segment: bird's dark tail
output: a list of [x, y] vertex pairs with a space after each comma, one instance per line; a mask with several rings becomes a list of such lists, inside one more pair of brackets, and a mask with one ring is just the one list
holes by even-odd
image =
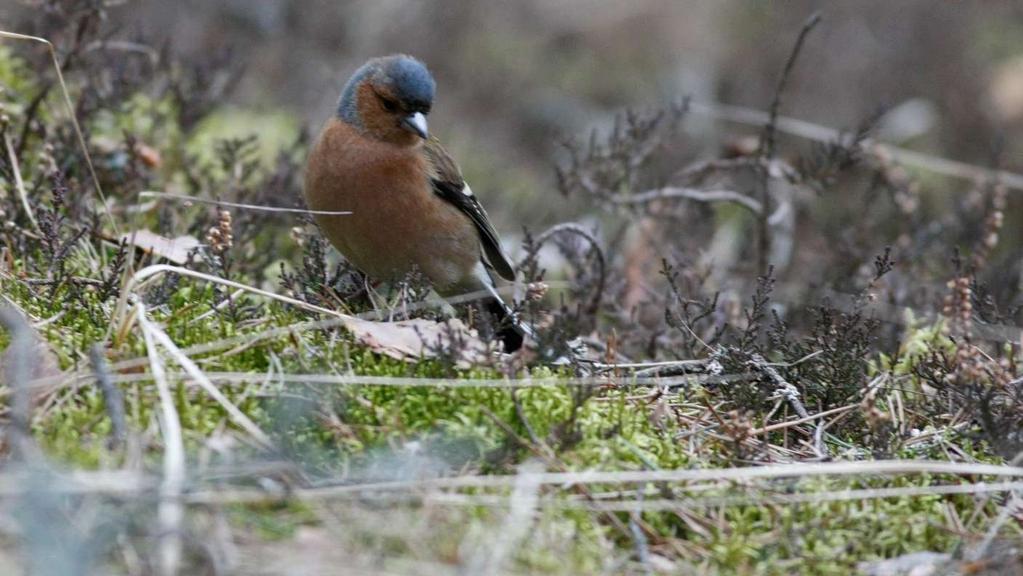
[[505, 353], [513, 353], [522, 347], [525, 338], [531, 332], [516, 316], [503, 301], [495, 297], [484, 299], [483, 307], [496, 319], [496, 336], [502, 341]]

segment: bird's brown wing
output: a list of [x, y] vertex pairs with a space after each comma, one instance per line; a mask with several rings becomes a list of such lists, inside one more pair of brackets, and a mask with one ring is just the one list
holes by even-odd
[[478, 230], [486, 263], [504, 279], [513, 280], [515, 276], [514, 268], [502, 250], [499, 238], [482, 206], [465, 182], [457, 165], [435, 138], [429, 138], [424, 146], [424, 152], [432, 167], [431, 182], [434, 192], [440, 197], [453, 205], [469, 217]]

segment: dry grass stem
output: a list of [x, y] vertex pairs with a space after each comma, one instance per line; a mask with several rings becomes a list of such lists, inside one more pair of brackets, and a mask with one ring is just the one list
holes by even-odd
[[184, 514], [182, 499], [186, 474], [184, 445], [181, 424], [161, 358], [156, 345], [155, 328], [147, 319], [144, 304], [138, 303], [135, 308], [150, 360], [150, 369], [157, 386], [161, 415], [160, 422], [164, 440], [163, 478], [160, 490], [160, 501], [158, 512], [160, 535], [159, 571], [162, 576], [173, 576], [178, 574], [182, 551], [181, 533]]

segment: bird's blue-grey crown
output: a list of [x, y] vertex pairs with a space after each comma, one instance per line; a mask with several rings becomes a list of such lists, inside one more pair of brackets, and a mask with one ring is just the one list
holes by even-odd
[[394, 55], [370, 60], [356, 71], [344, 87], [338, 107], [338, 115], [349, 124], [361, 125], [357, 108], [358, 88], [365, 80], [370, 80], [373, 84], [388, 87], [407, 111], [428, 113], [432, 105], [436, 87], [434, 79], [424, 64], [411, 56], [403, 55]]

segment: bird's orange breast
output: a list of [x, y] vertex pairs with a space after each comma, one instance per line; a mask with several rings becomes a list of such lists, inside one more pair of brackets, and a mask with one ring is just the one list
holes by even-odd
[[479, 235], [469, 218], [433, 193], [429, 178], [430, 167], [419, 148], [397, 146], [369, 139], [341, 120], [333, 119], [325, 126], [311, 152], [306, 170], [304, 193], [310, 209], [326, 211], [352, 211], [350, 215], [329, 216], [317, 215], [316, 219], [328, 239], [354, 265], [372, 277], [385, 280], [399, 279], [415, 267], [424, 273], [441, 293], [455, 292], [471, 278], [480, 257]]

